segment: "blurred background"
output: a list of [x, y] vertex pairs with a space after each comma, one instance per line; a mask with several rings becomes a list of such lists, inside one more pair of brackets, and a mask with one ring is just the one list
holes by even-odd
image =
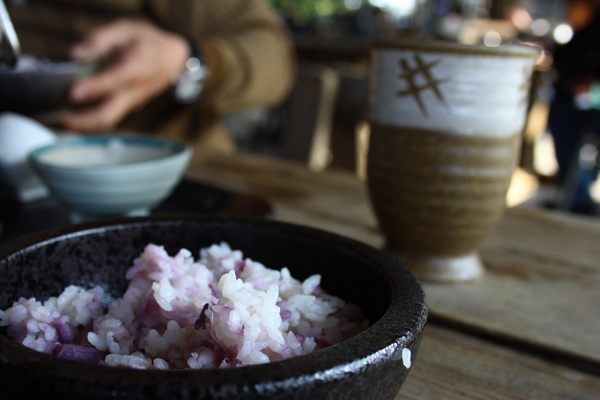
[[[558, 167], [554, 153], [554, 143], [547, 126], [549, 106], [554, 94], [555, 71], [553, 57], [555, 49], [571, 40], [576, 29], [590, 21], [593, 16], [591, 7], [574, 7], [571, 0], [270, 0], [293, 35], [300, 65], [297, 87], [283, 110], [252, 110], [230, 117], [229, 124], [242, 149], [266, 153], [307, 162], [313, 169], [336, 168], [351, 169], [363, 178], [368, 128], [367, 124], [368, 92], [367, 76], [370, 46], [374, 38], [422, 35], [469, 44], [492, 46], [514, 43], [525, 43], [537, 46], [542, 50], [532, 82], [529, 118], [524, 132], [521, 162], [517, 172], [519, 184], [512, 187], [509, 199], [511, 205], [525, 203], [558, 208], [565, 202], [560, 199], [561, 186], [557, 184]], [[596, 145], [587, 143], [582, 156], [591, 168], [596, 168]], [[315, 105], [312, 119], [300, 118], [311, 105]], [[600, 199], [600, 189], [593, 183], [591, 192], [595, 199]]]

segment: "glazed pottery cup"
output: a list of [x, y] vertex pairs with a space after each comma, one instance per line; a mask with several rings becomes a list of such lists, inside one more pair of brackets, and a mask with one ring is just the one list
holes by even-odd
[[526, 118], [531, 76], [538, 53], [532, 46], [510, 45], [496, 47], [470, 46], [449, 42], [423, 40], [379, 41], [373, 48], [370, 76], [370, 137], [367, 170], [370, 201], [386, 240], [386, 250], [400, 259], [423, 281], [461, 281], [474, 279], [484, 271], [477, 249], [499, 221], [505, 209], [505, 197], [519, 156], [521, 137]]

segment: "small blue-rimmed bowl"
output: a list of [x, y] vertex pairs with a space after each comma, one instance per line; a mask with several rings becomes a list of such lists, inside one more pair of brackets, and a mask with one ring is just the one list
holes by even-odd
[[108, 135], [66, 138], [55, 143], [37, 148], [30, 153], [29, 160], [32, 166], [56, 198], [73, 210], [73, 217], [75, 221], [97, 216], [135, 216], [146, 215], [170, 194], [182, 177], [189, 162], [192, 152], [191, 148], [184, 144], [158, 137], [138, 135], [112, 134]]

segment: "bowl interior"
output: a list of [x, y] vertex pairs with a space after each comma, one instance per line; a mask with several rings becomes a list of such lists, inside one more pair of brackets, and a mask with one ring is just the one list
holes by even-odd
[[[303, 227], [262, 220], [179, 218], [150, 218], [86, 224], [53, 232], [49, 231], [10, 243], [0, 248], [0, 309], [8, 308], [19, 296], [42, 298], [58, 294], [70, 283], [88, 287], [94, 284], [102, 286], [107, 292], [106, 302], [121, 295], [127, 285], [123, 275], [134, 259], [148, 243], [162, 244], [171, 255], [183, 247], [195, 254], [202, 247], [225, 241], [233, 248], [243, 250], [244, 255], [275, 269], [287, 266], [295, 278], [304, 279], [315, 273], [321, 274], [323, 289], [361, 307], [371, 322], [371, 327], [351, 339], [307, 355], [269, 364], [221, 370], [191, 371], [139, 371], [77, 363], [34, 352], [11, 341], [0, 330], [0, 373], [9, 373], [23, 385], [30, 385], [32, 377], [61, 393], [114, 393], [118, 388], [125, 398], [150, 392], [169, 391], [165, 398], [171, 397], [176, 390], [180, 398], [204, 398], [197, 393], [212, 393], [209, 398], [264, 398], [257, 395], [257, 390], [269, 394], [285, 392], [291, 396], [277, 398], [314, 398], [317, 388], [325, 393], [333, 389], [325, 384], [330, 381], [335, 382], [337, 390], [353, 392], [357, 398], [369, 398], [379, 391], [381, 398], [393, 398], [408, 373], [397, 355], [398, 346], [415, 350], [426, 319], [425, 294], [412, 274], [390, 257], [366, 245], [335, 235]], [[356, 395], [362, 390], [367, 390], [364, 397]], [[376, 385], [374, 379], [383, 380]]]
[[[362, 259], [350, 249], [335, 244], [323, 237], [314, 236], [311, 230], [287, 231], [271, 227], [269, 223], [244, 223], [226, 220], [213, 222], [193, 219], [181, 221], [159, 218], [155, 220], [151, 218], [149, 222], [130, 223], [104, 226], [72, 235], [60, 236], [49, 241], [29, 248], [15, 256], [0, 261], [0, 309], [5, 308], [20, 296], [34, 296], [39, 299], [59, 294], [69, 283], [90, 287], [96, 284], [102, 286], [108, 295], [107, 302], [119, 297], [126, 288], [125, 272], [148, 243], [164, 246], [168, 253], [174, 255], [182, 248], [190, 250], [196, 257], [200, 248], [209, 246], [214, 243], [227, 242], [234, 249], [242, 249], [245, 256], [260, 262], [272, 270], [288, 267], [295, 278], [304, 279], [315, 273], [321, 274], [325, 290], [361, 307], [371, 322], [378, 321], [391, 305], [393, 293], [393, 282], [387, 279], [387, 271], [381, 269], [371, 260]], [[7, 277], [18, 280], [18, 284], [9, 284]]]
[[132, 135], [104, 135], [100, 136], [88, 136], [68, 139], [38, 148], [31, 152], [30, 157], [33, 163], [42, 167], [91, 170], [96, 167], [103, 168], [111, 167], [116, 169], [120, 166], [153, 162], [183, 153], [188, 149], [184, 144], [156, 137]]

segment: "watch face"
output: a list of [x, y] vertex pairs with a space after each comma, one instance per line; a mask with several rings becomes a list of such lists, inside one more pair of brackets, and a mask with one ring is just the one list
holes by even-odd
[[174, 89], [174, 93], [176, 100], [182, 103], [191, 103], [199, 97], [203, 89], [205, 81], [207, 77], [207, 69], [199, 65], [197, 68], [185, 72], [181, 75], [176, 84]]
[[199, 82], [186, 79], [180, 79], [178, 83], [175, 88], [175, 96], [177, 100], [184, 103], [188, 103], [193, 101], [198, 98], [201, 92], [202, 92], [203, 82]]

